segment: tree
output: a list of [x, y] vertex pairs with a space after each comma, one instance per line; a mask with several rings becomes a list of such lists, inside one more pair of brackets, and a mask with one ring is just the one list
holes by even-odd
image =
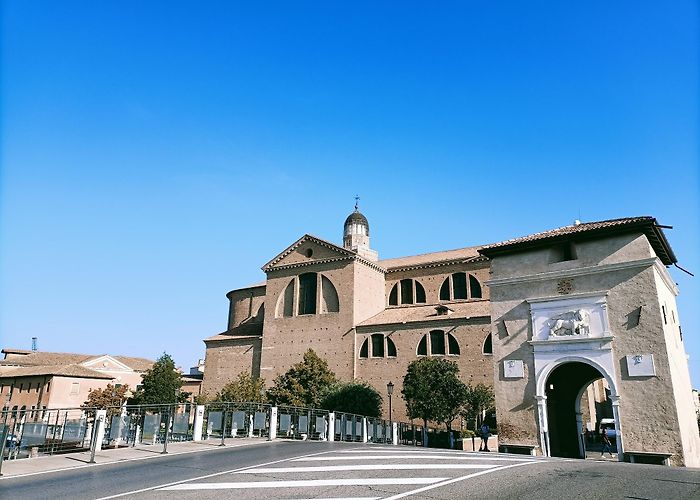
[[176, 368], [172, 357], [166, 353], [162, 353], [164, 354], [156, 361], [152, 367], [145, 372], [142, 378], [142, 386], [134, 397], [132, 401], [137, 404], [153, 405], [158, 404], [172, 404], [182, 402], [183, 398], [187, 399], [188, 393], [179, 393], [183, 384], [180, 373]]
[[378, 417], [381, 415], [382, 401], [381, 395], [371, 386], [367, 383], [362, 381], [356, 381], [354, 382], [337, 384], [336, 386], [332, 387], [320, 403], [321, 408], [331, 411], [336, 411], [346, 413], [352, 413], [372, 417]]
[[264, 380], [260, 378], [253, 378], [250, 374], [242, 372], [238, 376], [238, 378], [227, 383], [215, 397], [215, 401], [240, 401], [264, 403], [266, 401], [265, 386]]
[[267, 399], [275, 405], [280, 404], [319, 408], [322, 397], [329, 387], [337, 383], [336, 375], [328, 368], [327, 362], [320, 357], [310, 348], [305, 354], [301, 362], [294, 365], [285, 373], [274, 380], [274, 384], [267, 392]]
[[483, 413], [494, 410], [495, 399], [494, 392], [492, 388], [482, 383], [480, 383], [475, 386], [467, 385], [465, 400], [462, 410], [462, 415], [468, 423], [472, 423], [474, 430], [478, 429]]
[[427, 437], [426, 428], [429, 421], [446, 424], [449, 430], [452, 421], [458, 414], [464, 402], [466, 391], [466, 387], [458, 378], [459, 369], [457, 363], [441, 358], [424, 358], [410, 363], [403, 381], [402, 396], [406, 403], [408, 415], [411, 419], [418, 418], [424, 421], [424, 446], [427, 446]]
[[105, 388], [98, 388], [89, 392], [87, 400], [80, 406], [83, 408], [88, 408], [109, 409], [109, 412], [115, 414], [120, 412], [120, 406], [124, 403], [126, 398], [125, 395], [129, 390], [129, 386], [125, 384], [118, 387], [112, 384], [108, 384]]

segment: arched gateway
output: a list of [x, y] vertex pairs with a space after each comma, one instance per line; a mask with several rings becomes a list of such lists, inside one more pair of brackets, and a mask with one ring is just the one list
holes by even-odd
[[612, 430], [619, 460], [700, 466], [700, 443], [697, 422], [692, 406], [690, 379], [675, 301], [678, 289], [666, 268], [677, 261], [660, 227], [652, 217], [639, 217], [565, 226], [559, 229], [482, 247], [479, 252], [491, 260], [491, 279], [485, 283], [489, 290], [495, 367], [495, 385], [499, 446], [506, 449], [553, 456], [584, 457], [586, 445], [601, 441], [601, 427]]

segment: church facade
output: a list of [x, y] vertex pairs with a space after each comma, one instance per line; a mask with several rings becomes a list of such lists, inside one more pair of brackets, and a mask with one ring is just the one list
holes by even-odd
[[[229, 292], [228, 330], [207, 338], [203, 392], [213, 395], [242, 371], [265, 379], [268, 386], [312, 348], [341, 379], [367, 381], [383, 395], [389, 381], [400, 387], [409, 362], [433, 355], [457, 361], [464, 383], [484, 383], [495, 388], [500, 443], [530, 448], [543, 455], [578, 456], [585, 452], [583, 406], [592, 382], [601, 381], [609, 391], [620, 459], [657, 455], [677, 464], [700, 466], [700, 440], [693, 407], [691, 386], [675, 300], [678, 291], [665, 267], [677, 262], [663, 232], [652, 216], [581, 223], [496, 244], [383, 260], [370, 247], [369, 223], [356, 207], [344, 223], [343, 246], [306, 234], [263, 266], [266, 282]], [[403, 399], [393, 398], [393, 419], [406, 419]]]

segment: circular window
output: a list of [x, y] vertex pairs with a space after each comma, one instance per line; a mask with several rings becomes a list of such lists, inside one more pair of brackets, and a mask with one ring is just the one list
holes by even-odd
[[312, 257], [313, 253], [313, 250], [311, 248], [307, 248], [305, 252], [306, 257], [308, 258]]

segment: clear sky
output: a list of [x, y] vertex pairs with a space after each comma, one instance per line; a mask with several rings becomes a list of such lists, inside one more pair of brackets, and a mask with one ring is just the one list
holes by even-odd
[[679, 308], [695, 384], [700, 386], [700, 289], [698, 141], [698, 6], [696, 1], [490, 2], [214, 2], [60, 1], [3, 0], [1, 8], [1, 269], [0, 344], [25, 349], [37, 335], [40, 350], [125, 354], [155, 358], [166, 350], [185, 370], [205, 354], [202, 339], [226, 329], [228, 290], [265, 279], [259, 267], [306, 232], [340, 243], [343, 223], [358, 193], [372, 229], [372, 246], [385, 258], [489, 243], [573, 223], [648, 214], [675, 228], [666, 233], [682, 266], [696, 273], [696, 278], [670, 269], [680, 287]]

